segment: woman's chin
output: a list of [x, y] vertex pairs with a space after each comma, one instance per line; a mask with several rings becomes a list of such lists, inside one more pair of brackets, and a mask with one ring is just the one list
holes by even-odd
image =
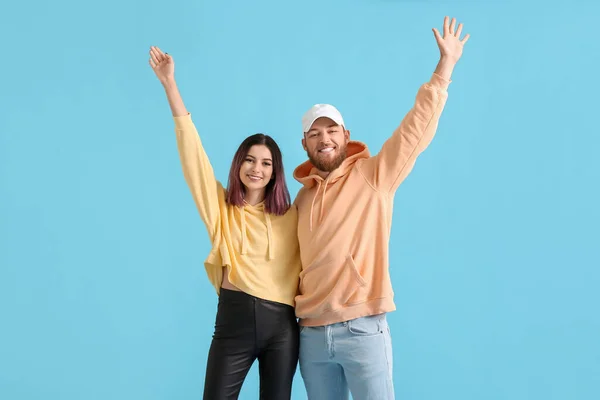
[[256, 191], [263, 190], [266, 186], [266, 185], [263, 180], [254, 182], [251, 181], [243, 182], [245, 187], [246, 187], [246, 190], [252, 191]]

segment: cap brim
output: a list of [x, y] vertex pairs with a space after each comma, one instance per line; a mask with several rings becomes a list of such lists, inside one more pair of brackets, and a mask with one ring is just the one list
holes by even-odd
[[343, 126], [344, 124], [343, 120], [339, 120], [338, 118], [334, 117], [330, 116], [332, 115], [322, 114], [324, 115], [318, 115], [313, 118], [304, 128], [304, 133], [308, 132], [314, 123], [314, 122], [320, 118], [327, 118], [331, 120], [337, 124], [338, 125]]

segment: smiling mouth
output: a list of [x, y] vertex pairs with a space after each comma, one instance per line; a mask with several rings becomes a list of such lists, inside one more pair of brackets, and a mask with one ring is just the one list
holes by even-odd
[[318, 153], [328, 154], [333, 152], [334, 151], [334, 147], [325, 147], [325, 148], [318, 150]]
[[262, 178], [257, 176], [249, 175], [247, 175], [248, 179], [254, 182], [256, 182], [262, 180]]

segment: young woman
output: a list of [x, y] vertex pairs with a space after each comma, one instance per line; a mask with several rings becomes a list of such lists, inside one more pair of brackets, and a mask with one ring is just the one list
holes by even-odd
[[177, 144], [184, 175], [212, 243], [212, 249], [204, 263], [209, 280], [214, 286], [219, 298], [214, 334], [208, 357], [204, 391], [204, 400], [237, 399], [244, 380], [253, 362], [258, 358], [260, 379], [260, 399], [270, 400], [290, 399], [292, 383], [297, 364], [299, 345], [299, 332], [294, 307], [301, 268], [297, 235], [297, 211], [290, 203], [290, 196], [286, 185], [280, 149], [272, 138], [260, 133], [245, 138], [235, 154], [229, 175], [227, 190], [217, 181], [194, 124], [175, 83], [173, 58], [156, 47], [151, 47], [149, 63], [165, 90], [174, 120]]

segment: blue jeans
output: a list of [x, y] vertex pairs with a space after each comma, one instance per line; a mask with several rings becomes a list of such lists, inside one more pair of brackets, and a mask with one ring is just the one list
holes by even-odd
[[385, 314], [378, 315], [363, 317], [348, 321], [325, 326], [300, 328], [300, 345], [299, 364], [309, 400], [348, 400], [351, 392], [353, 400], [394, 400], [392, 372], [393, 363], [391, 337]]

